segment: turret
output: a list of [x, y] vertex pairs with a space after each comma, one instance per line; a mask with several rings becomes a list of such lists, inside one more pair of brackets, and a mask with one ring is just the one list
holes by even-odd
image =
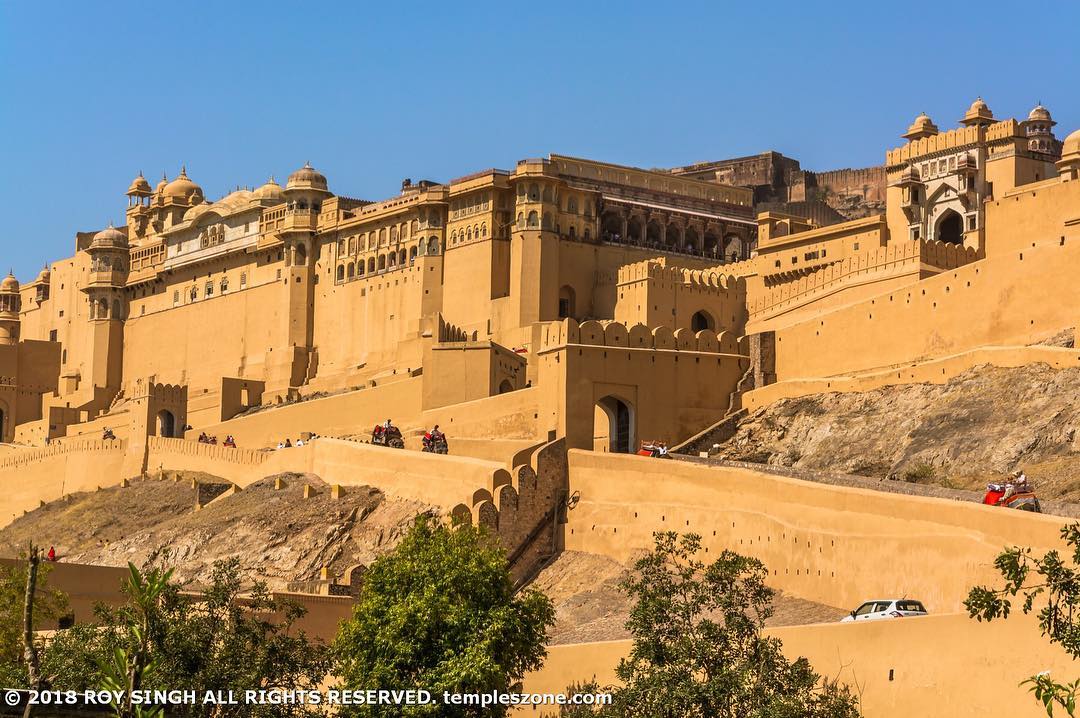
[[10, 271], [8, 275], [0, 284], [0, 345], [14, 345], [18, 343], [20, 335], [20, 318], [21, 300], [19, 283]]

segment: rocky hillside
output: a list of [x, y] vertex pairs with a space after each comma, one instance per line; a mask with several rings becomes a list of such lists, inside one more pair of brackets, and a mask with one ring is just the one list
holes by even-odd
[[779, 401], [740, 420], [733, 436], [712, 451], [718, 458], [837, 472], [882, 478], [888, 476], [911, 482], [974, 489], [1022, 468], [1035, 482], [1040, 496], [1077, 502], [1080, 497], [1080, 369], [1056, 370], [1044, 364], [1018, 368], [976, 367], [944, 385], [923, 384], [888, 387], [865, 393], [827, 393]]
[[[336, 575], [357, 564], [369, 564], [376, 556], [394, 547], [419, 513], [436, 513], [435, 509], [417, 502], [389, 498], [373, 487], [349, 487], [341, 499], [331, 499], [329, 488], [317, 476], [296, 474], [268, 477], [232, 495], [223, 495], [195, 511], [196, 491], [192, 486], [192, 477], [203, 483], [202, 500], [221, 493], [226, 484], [213, 477], [183, 473], [174, 477], [136, 481], [127, 486], [77, 494], [45, 505], [0, 530], [0, 555], [17, 555], [30, 539], [44, 546], [53, 545], [62, 561], [121, 566], [130, 561], [140, 566], [153, 554], [167, 549], [179, 579], [198, 583], [206, 579], [215, 560], [238, 557], [246, 575], [262, 577], [272, 589], [311, 588], [325, 565]], [[312, 485], [317, 493], [305, 500], [303, 485]], [[275, 489], [279, 477], [284, 485]]]

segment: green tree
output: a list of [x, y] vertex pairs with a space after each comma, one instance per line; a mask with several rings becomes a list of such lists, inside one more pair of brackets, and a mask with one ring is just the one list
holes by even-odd
[[[1066, 560], [1057, 550], [1050, 550], [1040, 557], [1034, 556], [1030, 548], [1014, 546], [1000, 553], [994, 563], [1005, 584], [998, 588], [978, 586], [971, 589], [965, 603], [970, 617], [985, 621], [1008, 618], [1013, 608], [1013, 600], [1021, 599], [1020, 608], [1026, 615], [1037, 610], [1038, 623], [1042, 632], [1051, 642], [1059, 645], [1074, 658], [1080, 657], [1080, 523], [1074, 523], [1061, 528], [1061, 537], [1072, 553]], [[1055, 682], [1047, 672], [1025, 679], [1021, 685], [1026, 685], [1051, 716], [1056, 708], [1061, 708], [1070, 716], [1076, 715], [1077, 698], [1080, 691], [1080, 679], [1067, 683]]]
[[[394, 551], [377, 559], [366, 573], [352, 618], [343, 624], [334, 645], [335, 669], [345, 689], [420, 689], [430, 691], [434, 699], [441, 699], [444, 691], [459, 693], [507, 692], [526, 672], [541, 666], [547, 629], [554, 621], [553, 607], [547, 596], [531, 590], [515, 596], [504, 552], [492, 535], [469, 526], [450, 528], [421, 517]], [[357, 707], [351, 715], [378, 716], [502, 716], [507, 708], [445, 705], [409, 706], [385, 705]]]
[[772, 590], [764, 583], [768, 573], [762, 562], [725, 550], [708, 566], [700, 560], [701, 542], [698, 534], [654, 533], [655, 549], [636, 562], [634, 569], [622, 584], [635, 602], [627, 625], [634, 639], [630, 655], [619, 663], [616, 674], [622, 686], [612, 689], [612, 706], [596, 712], [602, 716], [669, 718], [851, 718], [859, 715], [857, 700], [847, 687], [824, 679], [813, 671], [805, 657], [790, 662], [783, 654], [780, 640], [761, 635], [765, 620], [771, 615]]
[[[27, 579], [27, 563], [23, 559], [9, 566], [0, 566], [0, 685], [12, 687], [28, 687], [28, 677], [24, 659], [23, 622], [23, 613]], [[63, 592], [47, 589], [47, 579], [53, 565], [44, 561], [39, 564], [33, 607], [34, 630], [53, 623], [68, 611], [68, 598]]]
[[[309, 640], [303, 632], [295, 632], [295, 623], [303, 614], [303, 609], [295, 604], [274, 599], [261, 582], [243, 591], [238, 559], [216, 562], [209, 586], [199, 594], [185, 593], [168, 570], [152, 566], [140, 571], [131, 565], [124, 589], [129, 602], [118, 609], [98, 608], [98, 624], [78, 626], [60, 633], [50, 645], [43, 659], [43, 672], [54, 676], [53, 687], [72, 690], [133, 688], [194, 690], [200, 698], [207, 691], [241, 691], [249, 689], [316, 689], [329, 670], [329, 649]], [[169, 707], [169, 715], [196, 718], [229, 718], [248, 715], [260, 718], [286, 718], [312, 715], [311, 707], [295, 704], [217, 705], [201, 704]], [[136, 718], [140, 715], [132, 705], [119, 714], [122, 718]]]

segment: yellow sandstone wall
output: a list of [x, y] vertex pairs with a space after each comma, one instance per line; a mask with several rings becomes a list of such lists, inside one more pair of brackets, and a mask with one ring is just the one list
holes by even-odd
[[1004, 545], [1020, 544], [1042, 549], [1058, 547], [1061, 518], [1010, 511], [975, 504], [811, 483], [739, 469], [572, 450], [569, 455], [569, 489], [580, 493], [580, 501], [568, 514], [564, 548], [606, 555], [620, 561], [629, 561], [637, 550], [650, 548], [654, 531], [697, 532], [703, 536], [703, 545], [710, 554], [726, 548], [761, 559], [770, 571], [769, 584], [790, 594], [836, 607], [853, 608], [868, 598], [903, 596], [920, 599], [934, 613], [958, 611], [970, 586], [994, 579], [993, 559]]
[[[820, 674], [846, 682], [860, 696], [863, 715], [872, 718], [880, 716], [944, 716], [980, 718], [1037, 718], [1046, 714], [1021, 681], [1034, 674], [1049, 669], [1057, 680], [1072, 680], [1078, 673], [1075, 663], [1060, 647], [1050, 646], [1030, 617], [1016, 615], [1004, 622], [981, 624], [960, 613], [916, 618], [844, 624], [835, 623], [767, 629], [766, 635], [781, 639], [788, 658], [806, 657]], [[596, 678], [601, 686], [615, 683], [614, 668], [632, 647], [629, 640], [552, 646], [543, 668], [524, 677], [524, 691], [561, 694], [570, 683]], [[542, 715], [544, 711], [525, 709], [522, 715]], [[947, 648], [948, 660], [943, 660]]]
[[1030, 344], [1075, 325], [1080, 297], [1080, 284], [1076, 283], [1074, 268], [1080, 265], [1080, 241], [1035, 241], [1034, 246], [988, 258], [941, 274], [919, 283], [776, 331], [776, 372], [778, 381], [800, 378], [820, 378], [889, 367], [949, 355], [984, 346]]

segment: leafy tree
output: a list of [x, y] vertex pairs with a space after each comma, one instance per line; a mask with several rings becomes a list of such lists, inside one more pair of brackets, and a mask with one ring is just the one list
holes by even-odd
[[620, 662], [616, 674], [622, 685], [612, 689], [612, 706], [597, 711], [597, 715], [622, 717], [685, 718], [851, 718], [859, 715], [857, 701], [848, 688], [821, 678], [803, 657], [791, 662], [781, 652], [781, 641], [761, 635], [765, 620], [771, 615], [772, 590], [764, 583], [768, 572], [762, 562], [725, 550], [708, 566], [698, 558], [702, 543], [698, 534], [654, 533], [655, 549], [635, 563], [634, 571], [623, 581], [623, 588], [635, 601], [627, 626], [634, 638], [631, 654]]
[[[293, 635], [294, 623], [305, 613], [301, 606], [273, 599], [262, 582], [243, 592], [238, 559], [215, 562], [210, 585], [199, 595], [185, 594], [170, 572], [154, 565], [141, 571], [130, 565], [124, 588], [129, 603], [117, 609], [98, 607], [98, 624], [78, 626], [60, 633], [50, 645], [43, 660], [44, 672], [53, 675], [53, 686], [59, 689], [155, 689], [194, 690], [200, 698], [207, 691], [241, 691], [251, 689], [316, 689], [329, 670], [329, 649], [309, 641], [302, 631]], [[313, 715], [311, 707], [297, 704], [229, 705], [200, 704], [169, 707], [169, 715], [196, 718], [231, 718], [235, 716], [254, 716], [258, 718], [283, 718]], [[124, 706], [121, 718], [155, 715], [151, 712], [138, 713], [138, 706]]]
[[[1013, 547], [1000, 553], [994, 564], [1005, 583], [1000, 589], [980, 586], [971, 589], [964, 603], [970, 617], [983, 621], [1009, 618], [1013, 600], [1022, 596], [1021, 609], [1026, 615], [1034, 611], [1038, 602], [1037, 618], [1042, 633], [1074, 658], [1080, 657], [1080, 523], [1074, 523], [1061, 528], [1061, 537], [1072, 552], [1067, 561], [1057, 550], [1050, 550], [1041, 557], [1035, 557], [1029, 547]], [[1058, 683], [1047, 673], [1041, 673], [1023, 681], [1052, 717], [1055, 707], [1062, 708], [1070, 716], [1074, 716], [1080, 687], [1080, 679], [1067, 683]]]
[[[366, 573], [352, 618], [343, 624], [334, 645], [335, 671], [346, 689], [424, 689], [439, 701], [444, 691], [459, 693], [507, 692], [528, 671], [539, 667], [545, 654], [546, 629], [554, 622], [554, 611], [549, 598], [534, 590], [515, 596], [505, 554], [491, 535], [469, 526], [450, 528], [421, 517], [394, 551], [377, 559]], [[376, 716], [505, 716], [506, 706], [491, 707], [443, 705], [411, 706], [384, 705], [355, 707], [351, 715]]]
[[[21, 560], [10, 566], [0, 566], [0, 685], [14, 687], [28, 687], [28, 678], [23, 653], [23, 613], [27, 579], [27, 563]], [[68, 611], [68, 597], [61, 592], [47, 590], [47, 578], [53, 567], [49, 562], [41, 562], [38, 567], [37, 582], [33, 605], [34, 625], [35, 630], [40, 629], [43, 625], [54, 622]]]

